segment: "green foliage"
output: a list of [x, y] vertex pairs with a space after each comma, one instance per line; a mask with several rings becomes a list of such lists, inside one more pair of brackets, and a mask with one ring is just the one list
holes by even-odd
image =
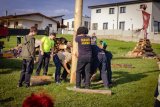
[[[0, 61], [0, 107], [21, 107], [23, 100], [33, 92], [45, 92], [51, 95], [56, 101], [55, 106], [58, 107], [152, 107], [154, 102], [154, 91], [157, 83], [158, 73], [158, 67], [155, 60], [153, 59], [126, 58], [124, 56], [127, 52], [132, 50], [137, 43], [131, 42], [125, 42], [114, 40], [107, 40], [108, 47], [107, 49], [111, 51], [114, 57], [111, 64], [131, 64], [134, 68], [112, 68], [114, 85], [111, 89], [113, 93], [112, 96], [97, 94], [87, 94], [75, 92], [70, 91], [66, 90], [66, 87], [74, 85], [64, 82], [57, 86], [54, 82], [54, 78], [52, 83], [48, 85], [40, 86], [36, 86], [28, 88], [23, 87], [18, 89], [16, 86], [18, 82], [21, 69], [21, 59], [7, 59], [1, 58]], [[8, 43], [4, 38], [5, 44], [5, 51], [16, 46], [16, 37], [12, 35]], [[48, 75], [52, 76], [55, 70], [55, 67], [52, 60], [50, 62]], [[153, 48], [156, 53], [160, 53], [160, 44], [152, 44]], [[93, 85], [92, 83], [92, 88], [99, 89], [103, 88], [103, 84]], [[65, 37], [69, 40], [73, 40], [71, 35], [58, 35], [58, 37]], [[35, 37], [40, 39], [42, 36]], [[35, 68], [33, 74], [35, 74]], [[35, 67], [36, 69], [36, 64]]]

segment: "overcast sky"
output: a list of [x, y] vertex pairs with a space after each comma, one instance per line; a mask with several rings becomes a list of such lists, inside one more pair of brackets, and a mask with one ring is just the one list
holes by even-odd
[[[64, 19], [65, 18], [69, 18], [73, 17], [74, 11], [75, 0], [0, 0], [0, 16], [5, 16], [6, 10], [8, 11], [8, 15], [12, 15], [16, 13], [18, 16], [18, 14], [31, 13], [38, 12], [43, 14], [47, 16], [54, 16], [61, 15], [65, 15]], [[84, 1], [83, 6], [83, 15], [87, 15], [90, 16], [90, 9], [88, 9], [88, 6], [95, 5], [104, 4], [108, 3], [124, 1], [129, 1], [127, 0], [82, 0]]]

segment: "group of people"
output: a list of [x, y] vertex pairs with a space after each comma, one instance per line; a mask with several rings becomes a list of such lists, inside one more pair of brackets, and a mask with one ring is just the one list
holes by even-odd
[[[48, 36], [46, 36], [42, 37], [42, 38], [39, 43], [38, 42], [40, 48], [39, 53], [38, 62], [35, 74], [37, 76], [41, 75], [40, 74], [40, 72], [43, 65], [43, 75], [47, 75], [48, 71], [48, 67], [50, 59], [52, 58], [54, 63], [55, 63], [56, 68], [55, 75], [55, 81], [56, 83], [60, 83], [60, 79], [63, 78], [65, 81], [67, 77], [67, 74], [71, 73], [70, 72], [70, 71], [71, 53], [69, 49], [68, 48], [63, 51], [59, 51], [58, 53], [54, 53], [54, 49], [55, 43], [56, 33], [52, 33]], [[36, 41], [34, 37], [37, 33], [37, 28], [33, 26], [33, 27], [30, 28], [30, 33], [24, 37], [24, 43], [22, 44], [22, 48], [21, 57], [23, 58], [22, 65], [22, 69], [20, 75], [20, 77], [17, 88], [18, 87], [22, 87], [24, 82], [26, 87], [28, 87], [30, 86], [30, 82], [31, 74], [33, 73], [35, 54], [35, 41]], [[64, 70], [62, 76], [61, 73], [61, 67], [64, 67]]]
[[[110, 52], [106, 50], [108, 44], [104, 41], [100, 41], [98, 44], [97, 42], [97, 38], [94, 33], [92, 36], [88, 36], [88, 29], [85, 27], [79, 27], [77, 31], [77, 35], [75, 39], [75, 40], [78, 44], [78, 50], [75, 54], [78, 59], [76, 73], [76, 88], [82, 88], [82, 81], [84, 81], [84, 88], [88, 89], [89, 88], [90, 88], [91, 81], [91, 77], [96, 73], [97, 69], [98, 68], [100, 72], [100, 77], [102, 80], [105, 88], [108, 89], [111, 84], [112, 86], [112, 79], [111, 62], [112, 56], [111, 52]], [[66, 49], [65, 51], [59, 51], [59, 52], [55, 54], [53, 53], [54, 49], [54, 39], [56, 38], [56, 34], [55, 33], [51, 33], [48, 37], [46, 36], [41, 39], [40, 46], [39, 58], [37, 67], [36, 72], [36, 76], [40, 75], [40, 71], [43, 63], [44, 67], [43, 72], [43, 75], [47, 75], [49, 62], [50, 61], [50, 57], [53, 56], [53, 61], [55, 64], [56, 69], [55, 72], [55, 82], [59, 84], [61, 79], [61, 78], [65, 80], [67, 78], [67, 74], [70, 74], [71, 62], [71, 58], [72, 54], [70, 49]], [[29, 34], [24, 37], [24, 42], [22, 45], [22, 51], [21, 55], [23, 59], [22, 62], [22, 69], [20, 74], [20, 78], [18, 83], [18, 87], [22, 87], [24, 82], [26, 87], [30, 87], [30, 79], [33, 72], [34, 65], [35, 51], [35, 39], [34, 37], [37, 33], [37, 28], [33, 26], [33, 27], [30, 28], [30, 30]], [[160, 83], [158, 83], [155, 93], [155, 98], [156, 98], [154, 107], [159, 107], [160, 103], [160, 93], [159, 95], [160, 89]], [[24, 101], [23, 105], [24, 107], [28, 107], [28, 100], [30, 103], [30, 97], [29, 97]], [[41, 98], [41, 95], [32, 95], [31, 97], [37, 98]], [[50, 101], [51, 102], [47, 103], [53, 105], [53, 103], [50, 99], [50, 98], [45, 96], [46, 99]], [[62, 76], [61, 74], [61, 67], [65, 68], [64, 69]], [[35, 102], [34, 99], [33, 102]]]
[[[96, 73], [97, 68], [99, 68], [100, 73], [100, 77], [103, 81], [105, 88], [108, 88], [111, 83], [112, 85], [111, 76], [112, 78], [111, 65], [112, 54], [108, 51], [106, 51], [106, 49], [107, 45], [105, 41], [100, 41], [99, 46], [97, 44], [97, 39], [94, 33], [91, 37], [87, 35], [89, 30], [85, 27], [79, 27], [77, 31], [77, 35], [75, 39], [76, 42], [78, 42], [78, 52], [76, 52], [77, 59], [78, 57], [76, 76], [76, 88], [80, 88], [81, 86], [81, 80], [83, 80], [85, 84], [85, 88], [90, 88], [90, 82], [92, 75]], [[65, 80], [67, 79], [67, 75], [70, 74], [71, 62], [72, 56], [70, 47], [66, 47], [66, 49], [57, 53], [54, 53], [54, 49], [56, 34], [52, 32], [49, 36], [45, 36], [41, 38], [40, 44], [40, 48], [37, 67], [36, 70], [35, 75], [39, 76], [42, 67], [43, 65], [43, 75], [47, 75], [48, 71], [48, 67], [50, 59], [53, 59], [56, 68], [55, 69], [55, 74], [53, 74], [55, 79], [55, 81], [58, 85], [61, 81], [61, 79]], [[18, 87], [22, 87], [24, 82], [26, 87], [30, 87], [30, 81], [31, 75], [33, 71], [34, 66], [35, 50], [35, 39], [34, 37], [37, 33], [37, 28], [35, 27], [31, 27], [30, 29], [30, 33], [24, 37], [24, 42], [22, 46], [24, 45], [27, 47], [22, 47], [22, 55], [21, 55], [23, 59], [22, 64], [22, 68], [18, 85]], [[61, 70], [63, 66], [64, 70], [61, 76]]]
[[90, 88], [90, 81], [93, 74], [96, 73], [97, 68], [99, 68], [100, 73], [100, 77], [103, 81], [104, 86], [107, 90], [109, 87], [112, 83], [111, 79], [112, 75], [111, 68], [111, 64], [112, 54], [108, 51], [106, 51], [107, 43], [104, 41], [100, 41], [99, 46], [97, 46], [97, 39], [94, 33], [92, 37], [88, 36], [88, 29], [85, 27], [79, 27], [77, 31], [77, 35], [75, 39], [75, 40], [78, 44], [78, 52], [76, 53], [78, 58], [76, 74], [76, 88], [81, 88], [81, 81], [84, 81], [85, 86], [83, 86], [87, 89]]

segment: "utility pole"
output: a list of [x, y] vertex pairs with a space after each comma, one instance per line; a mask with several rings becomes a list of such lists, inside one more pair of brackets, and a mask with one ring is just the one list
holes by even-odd
[[77, 62], [77, 57], [75, 55], [77, 51], [78, 53], [78, 47], [76, 41], [75, 43], [76, 33], [77, 29], [81, 26], [82, 22], [82, 18], [83, 4], [83, 0], [75, 0], [75, 7], [74, 22], [74, 28], [73, 43], [73, 49], [72, 54], [73, 52], [72, 57], [72, 65], [71, 72], [70, 83], [75, 83], [76, 78], [76, 74]]
[[6, 16], [8, 16], [8, 11], [6, 9]]

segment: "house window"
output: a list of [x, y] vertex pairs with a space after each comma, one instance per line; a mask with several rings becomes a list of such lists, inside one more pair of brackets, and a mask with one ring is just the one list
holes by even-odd
[[126, 13], [126, 7], [120, 7], [120, 13]]
[[88, 28], [88, 22], [86, 21], [84, 21], [84, 26]]
[[52, 27], [52, 24], [48, 24], [49, 27]]
[[119, 29], [124, 30], [125, 28], [125, 22], [119, 22]]
[[67, 22], [67, 28], [69, 28], [69, 22]]
[[154, 21], [154, 32], [156, 33], [160, 32], [160, 22], [156, 21]]
[[108, 23], [103, 23], [103, 27], [104, 31], [106, 29], [108, 29]]
[[74, 28], [74, 21], [72, 21], [72, 28]]
[[101, 13], [101, 9], [97, 9], [96, 12], [97, 13]]
[[98, 28], [98, 23], [93, 23], [92, 26], [92, 30], [97, 30]]
[[109, 14], [114, 14], [114, 8], [109, 8]]

